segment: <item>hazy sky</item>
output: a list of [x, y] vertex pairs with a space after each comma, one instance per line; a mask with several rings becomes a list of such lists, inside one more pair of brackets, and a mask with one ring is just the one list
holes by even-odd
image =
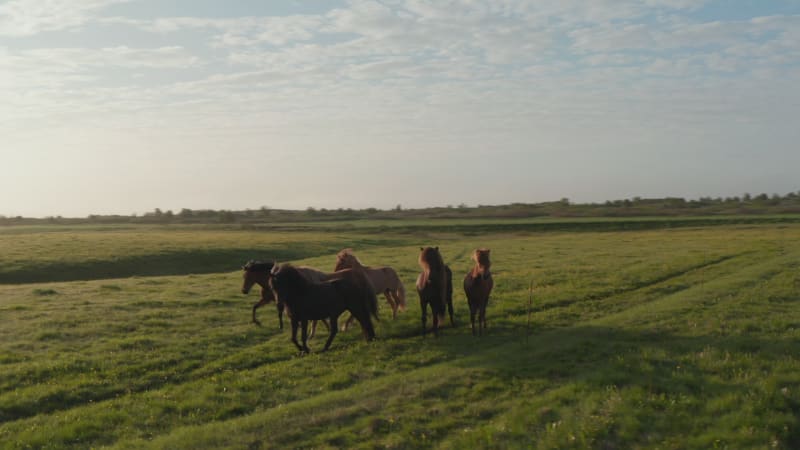
[[635, 197], [728, 196], [762, 192], [783, 194], [800, 189], [800, 0], [595, 0], [523, 1], [420, 0], [288, 1], [200, 0], [0, 0], [0, 214], [32, 216], [140, 213], [160, 209], [316, 208], [469, 205], [556, 200], [565, 197], [581, 202]]

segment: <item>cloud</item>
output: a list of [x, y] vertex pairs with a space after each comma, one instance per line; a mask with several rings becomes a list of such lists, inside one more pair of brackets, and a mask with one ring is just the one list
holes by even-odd
[[129, 0], [10, 0], [0, 6], [0, 36], [20, 37], [29, 36], [48, 31], [70, 30], [78, 28], [96, 18], [99, 11], [113, 4], [123, 3]]
[[644, 24], [626, 25], [622, 26], [609, 24], [604, 24], [588, 28], [580, 28], [567, 34], [573, 39], [573, 48], [579, 51], [612, 51], [654, 48], [655, 42], [650, 30], [652, 28]]
[[[27, 117], [61, 116], [73, 110], [106, 124], [116, 121], [132, 126], [179, 127], [202, 124], [197, 133], [219, 128], [280, 129], [290, 133], [309, 128], [322, 133], [348, 133], [359, 123], [358, 133], [417, 136], [422, 142], [442, 133], [454, 136], [507, 136], [582, 126], [594, 129], [649, 117], [647, 127], [662, 123], [696, 125], [722, 117], [706, 118], [701, 105], [717, 101], [715, 84], [732, 77], [740, 84], [725, 84], [732, 90], [752, 89], [753, 83], [780, 77], [780, 65], [798, 64], [796, 16], [776, 16], [737, 21], [701, 21], [688, 14], [705, 2], [684, 0], [617, 0], [542, 2], [498, 1], [494, 2], [403, 0], [386, 1], [354, 0], [338, 8], [306, 15], [218, 18], [208, 17], [94, 18], [99, 22], [146, 31], [148, 40], [167, 43], [151, 49], [128, 45], [92, 49], [80, 48], [0, 49], [0, 86], [8, 87], [0, 99]], [[83, 18], [92, 17], [105, 2], [84, 2]], [[675, 106], [669, 93], [691, 91]]]

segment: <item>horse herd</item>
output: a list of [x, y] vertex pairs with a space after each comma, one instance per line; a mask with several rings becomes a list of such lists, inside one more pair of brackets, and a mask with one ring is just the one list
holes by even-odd
[[[261, 286], [261, 299], [252, 307], [252, 321], [259, 326], [255, 310], [268, 303], [276, 302], [280, 328], [283, 329], [283, 312], [289, 316], [292, 329], [292, 341], [302, 353], [308, 353], [307, 340], [314, 335], [318, 321], [328, 326], [329, 336], [322, 351], [327, 351], [339, 328], [338, 318], [346, 310], [351, 314], [342, 327], [344, 331], [353, 320], [359, 321], [366, 341], [376, 337], [371, 317], [377, 318], [377, 294], [382, 292], [392, 310], [393, 320], [406, 306], [405, 289], [395, 270], [390, 267], [366, 267], [357, 259], [350, 248], [338, 252], [334, 272], [329, 273], [310, 268], [272, 262], [250, 261], [243, 266], [243, 278], [242, 293], [247, 294], [255, 283]], [[427, 331], [427, 313], [429, 305], [432, 313], [433, 332], [436, 337], [447, 310], [454, 326], [452, 272], [444, 262], [437, 246], [420, 248], [418, 262], [422, 270], [416, 281], [416, 287], [420, 300], [423, 337]], [[489, 249], [481, 248], [474, 251], [471, 258], [476, 265], [465, 275], [463, 286], [468, 300], [473, 335], [481, 334], [486, 327], [486, 308], [493, 285], [490, 269]], [[302, 345], [296, 339], [300, 328]], [[311, 324], [311, 334], [307, 327]]]

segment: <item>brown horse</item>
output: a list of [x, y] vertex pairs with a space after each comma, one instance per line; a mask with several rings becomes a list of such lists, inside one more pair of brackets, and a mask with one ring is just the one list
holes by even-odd
[[[311, 352], [307, 345], [308, 321], [328, 319], [330, 323], [330, 334], [322, 351], [327, 351], [337, 332], [337, 319], [346, 309], [360, 322], [366, 341], [372, 340], [376, 335], [370, 318], [371, 314], [377, 321], [377, 296], [365, 276], [358, 272], [340, 273], [340, 277], [320, 283], [311, 282], [296, 268], [288, 264], [273, 267], [269, 281], [270, 286], [279, 302], [283, 302], [291, 313], [292, 341], [302, 353]], [[297, 327], [301, 327], [302, 346], [297, 341]]]
[[275, 264], [274, 262], [265, 262], [250, 260], [242, 267], [243, 273], [243, 283], [241, 291], [244, 295], [248, 294], [254, 284], [258, 284], [261, 288], [261, 297], [259, 301], [253, 305], [252, 312], [252, 322], [260, 326], [261, 322], [256, 319], [256, 309], [269, 303], [275, 302], [278, 310], [278, 314], [280, 329], [283, 329], [283, 322], [282, 318], [285, 305], [277, 302], [268, 284], [269, 275]]
[[337, 261], [334, 270], [337, 271], [348, 268], [363, 271], [371, 282], [376, 293], [383, 293], [388, 303], [392, 309], [392, 318], [396, 319], [398, 310], [404, 311], [406, 306], [405, 293], [405, 289], [400, 279], [395, 270], [388, 266], [374, 267], [364, 266], [353, 253], [351, 249], [343, 249], [337, 255]]
[[[471, 259], [475, 262], [475, 266], [465, 276], [463, 284], [470, 310], [470, 315], [472, 331], [473, 335], [481, 335], [486, 328], [486, 309], [491, 291], [493, 287], [493, 281], [490, 269], [491, 263], [489, 257], [491, 250], [484, 248], [474, 250]], [[477, 313], [478, 317], [478, 327], [477, 334], [475, 323]]]
[[[277, 301], [273, 293], [268, 284], [271, 271], [276, 264], [275, 262], [263, 262], [251, 260], [242, 266], [243, 272], [243, 284], [241, 290], [243, 294], [248, 294], [254, 284], [258, 284], [261, 288], [261, 297], [259, 301], [253, 305], [252, 312], [252, 321], [257, 325], [261, 326], [261, 322], [256, 319], [256, 309], [269, 303], [275, 302], [277, 309], [280, 329], [283, 329], [283, 314], [285, 309], [285, 305], [282, 301]], [[296, 268], [304, 276], [311, 281], [316, 282], [321, 282], [334, 276], [331, 274], [326, 274], [313, 268], [303, 267]], [[313, 337], [315, 333], [317, 325], [317, 321], [313, 321], [310, 336], [308, 337]], [[327, 322], [322, 322], [329, 327]]]
[[444, 264], [442, 257], [437, 247], [426, 247], [421, 249], [418, 262], [423, 271], [416, 280], [416, 286], [420, 299], [422, 318], [423, 337], [426, 333], [427, 308], [430, 304], [433, 316], [433, 332], [437, 337], [440, 323], [444, 321], [445, 307], [449, 312], [451, 325], [455, 325], [453, 312], [452, 297], [452, 273], [449, 267]]

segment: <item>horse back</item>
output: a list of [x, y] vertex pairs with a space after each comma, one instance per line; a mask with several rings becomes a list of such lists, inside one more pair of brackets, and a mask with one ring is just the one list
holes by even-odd
[[294, 317], [299, 320], [319, 320], [340, 315], [344, 310], [344, 303], [339, 292], [333, 282], [325, 282], [317, 284], [313, 284], [301, 295], [296, 295], [289, 300], [289, 306]]
[[384, 265], [383, 267], [365, 268], [365, 273], [372, 284], [376, 292], [383, 292], [387, 290], [396, 290], [400, 282], [399, 277], [394, 269]]
[[297, 271], [307, 280], [313, 283], [321, 283], [327, 281], [331, 278], [331, 274], [327, 273], [311, 267], [305, 266], [300, 266], [302, 267], [297, 267]]

